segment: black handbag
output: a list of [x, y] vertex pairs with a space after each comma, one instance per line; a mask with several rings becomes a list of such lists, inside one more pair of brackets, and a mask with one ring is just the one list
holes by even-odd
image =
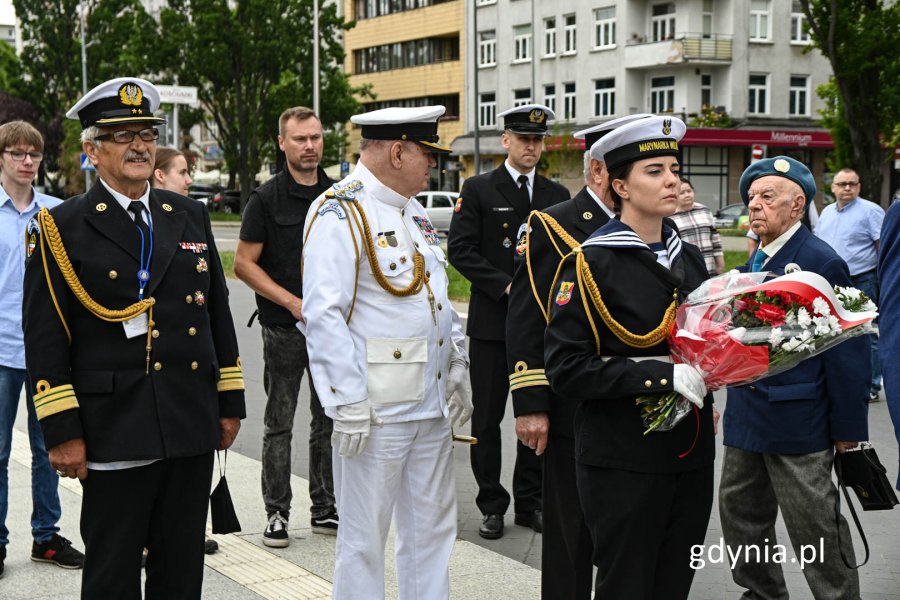
[[[224, 463], [220, 460], [219, 465], [220, 479], [210, 496], [210, 503], [212, 526], [212, 532], [215, 534], [224, 534], [238, 532], [242, 530], [238, 519], [230, 493], [225, 475], [225, 467], [227, 464], [227, 451], [226, 449]], [[217, 458], [220, 456], [217, 450]]]
[[864, 442], [856, 449], [835, 453], [834, 467], [841, 490], [850, 509], [852, 517], [859, 532], [865, 549], [865, 559], [858, 565], [854, 566], [846, 559], [841, 541], [839, 517], [840, 513], [840, 494], [836, 495], [835, 510], [839, 547], [842, 560], [847, 567], [852, 569], [861, 567], [867, 563], [869, 556], [869, 548], [868, 543], [847, 489], [848, 485], [853, 489], [864, 511], [879, 510], [890, 510], [899, 502], [886, 476], [886, 469], [881, 463], [872, 444]]

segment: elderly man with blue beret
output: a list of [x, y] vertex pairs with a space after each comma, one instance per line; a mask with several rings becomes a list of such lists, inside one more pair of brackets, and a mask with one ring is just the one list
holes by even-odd
[[[855, 599], [860, 596], [858, 573], [844, 564], [855, 560], [849, 529], [842, 516], [836, 525], [834, 509], [837, 491], [830, 477], [835, 451], [844, 452], [868, 437], [867, 408], [870, 365], [868, 337], [862, 336], [850, 340], [783, 373], [751, 384], [729, 388], [724, 419], [724, 455], [719, 501], [723, 533], [730, 555], [738, 557], [731, 570], [735, 582], [748, 589], [743, 598], [788, 598], [788, 594], [776, 546], [775, 521], [780, 508], [796, 558], [801, 546], [808, 545], [824, 550], [802, 571], [815, 598]], [[760, 246], [742, 270], [765, 271], [781, 276], [788, 267], [817, 272], [833, 285], [852, 286], [847, 264], [830, 246], [801, 226], [801, 218], [817, 191], [813, 177], [806, 165], [788, 157], [779, 156], [754, 163], [743, 174], [738, 185], [743, 200], [749, 209], [750, 228], [760, 237]]]

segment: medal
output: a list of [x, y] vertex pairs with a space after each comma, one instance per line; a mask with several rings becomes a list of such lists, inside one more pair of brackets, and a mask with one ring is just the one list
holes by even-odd
[[202, 258], [199, 258], [196, 267], [196, 269], [198, 273], [207, 272], [208, 270], [208, 264], [206, 260]]
[[140, 282], [146, 282], [150, 279], [150, 274], [148, 270], [144, 269], [141, 269], [137, 272], [137, 276]]
[[510, 238], [508, 237], [505, 237], [502, 243], [504, 247], [505, 248], [509, 248], [512, 246], [512, 242]]
[[378, 240], [377, 242], [379, 247], [383, 248], [387, 248], [388, 246], [388, 242], [385, 236], [382, 234], [383, 235], [379, 235]]

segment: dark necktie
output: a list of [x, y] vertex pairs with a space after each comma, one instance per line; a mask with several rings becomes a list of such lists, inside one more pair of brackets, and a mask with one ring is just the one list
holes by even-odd
[[765, 261], [767, 257], [766, 253], [759, 248], [754, 255], [752, 262], [751, 268], [751, 272], [758, 272], [762, 270], [762, 266]]
[[142, 215], [145, 208], [142, 202], [138, 201], [133, 201], [128, 205], [128, 210], [133, 216], [137, 227], [143, 236], [143, 241], [142, 245], [143, 255], [141, 258], [142, 262], [145, 258], [149, 258], [151, 238], [150, 230]]
[[531, 200], [528, 189], [528, 177], [525, 175], [519, 175], [517, 180], [519, 184], [520, 194], [524, 200], [526, 204], [526, 206], [530, 206]]

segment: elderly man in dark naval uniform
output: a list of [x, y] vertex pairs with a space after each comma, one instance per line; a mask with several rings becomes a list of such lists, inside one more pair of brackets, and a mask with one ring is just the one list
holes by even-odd
[[27, 370], [51, 463], [60, 475], [80, 479], [84, 488], [81, 529], [86, 551], [81, 598], [140, 599], [142, 548], [148, 547], [145, 599], [199, 599], [203, 580], [204, 536], [214, 451], [231, 446], [245, 414], [243, 378], [224, 276], [205, 207], [178, 194], [148, 187], [156, 149], [159, 96], [153, 84], [137, 78], [118, 78], [91, 89], [66, 115], [82, 124], [82, 149], [97, 169], [99, 180], [86, 194], [73, 197], [49, 212], [43, 210], [32, 224], [24, 286], [23, 320]]
[[[504, 416], [509, 387], [506, 371], [505, 327], [508, 297], [513, 275], [513, 256], [517, 233], [531, 210], [542, 210], [569, 198], [569, 192], [562, 186], [538, 174], [535, 167], [541, 156], [548, 121], [554, 118], [553, 112], [544, 105], [530, 104], [508, 110], [497, 116], [504, 118], [504, 130], [501, 140], [508, 153], [505, 163], [492, 172], [469, 178], [464, 184], [453, 215], [448, 241], [449, 260], [472, 285], [467, 331], [471, 341], [471, 380], [473, 395], [472, 435], [480, 441], [471, 448], [471, 465], [480, 490], [475, 501], [485, 518], [478, 534], [487, 539], [501, 538], [504, 528], [503, 517], [510, 503], [510, 495], [501, 483], [501, 447], [500, 424]], [[542, 532], [540, 459], [527, 447], [518, 442], [516, 464], [513, 477], [516, 523]]]
[[571, 199], [530, 215], [527, 227], [521, 229], [515, 257], [517, 265], [510, 292], [506, 331], [508, 368], [518, 439], [543, 457], [543, 487], [542, 598], [590, 599], [592, 592], [592, 545], [579, 502], [575, 479], [574, 424], [575, 402], [553, 394], [544, 371], [544, 334], [547, 323], [547, 299], [560, 261], [571, 250], [615, 216], [609, 192], [609, 178], [601, 156], [594, 155], [592, 148], [600, 138], [622, 125], [651, 115], [635, 114], [610, 121], [573, 134], [585, 143], [585, 187]]

